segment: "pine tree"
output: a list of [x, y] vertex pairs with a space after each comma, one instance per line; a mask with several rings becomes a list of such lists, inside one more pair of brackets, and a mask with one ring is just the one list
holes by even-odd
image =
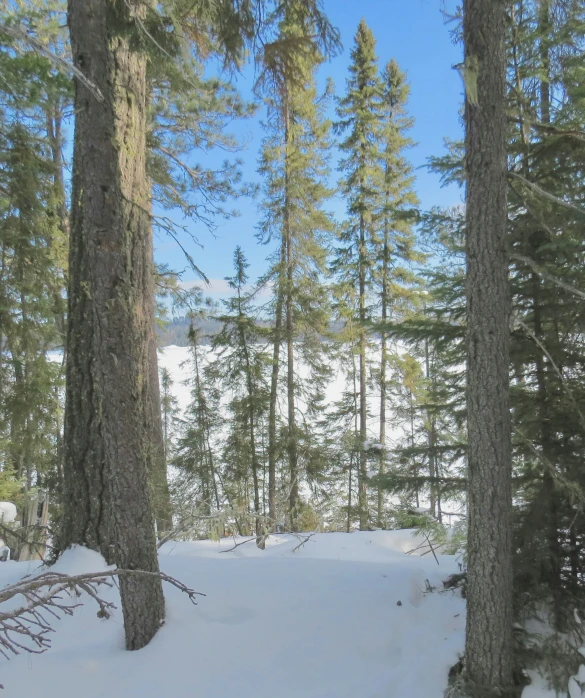
[[335, 128], [342, 134], [347, 134], [338, 146], [344, 155], [339, 166], [342, 177], [340, 188], [347, 201], [347, 219], [342, 227], [333, 267], [341, 281], [348, 286], [356, 285], [359, 291], [355, 311], [355, 324], [359, 332], [359, 436], [362, 446], [360, 450], [358, 476], [360, 529], [366, 529], [369, 523], [369, 510], [367, 492], [367, 458], [364, 446], [367, 440], [367, 321], [372, 318], [371, 301], [374, 279], [374, 261], [378, 256], [379, 236], [374, 214], [380, 190], [381, 168], [380, 132], [382, 115], [382, 100], [383, 90], [378, 70], [374, 36], [363, 19], [358, 28], [351, 54], [350, 77], [347, 82], [347, 94], [340, 100], [337, 112], [340, 119]]
[[233, 417], [233, 430], [242, 428], [243, 434], [238, 442], [246, 441], [245, 453], [249, 456], [247, 467], [243, 468], [246, 478], [251, 472], [253, 492], [253, 507], [258, 547], [264, 548], [265, 526], [262, 519], [263, 509], [263, 473], [260, 432], [263, 418], [267, 408], [267, 371], [268, 365], [262, 333], [255, 320], [252, 302], [247, 290], [248, 278], [246, 270], [249, 266], [239, 245], [234, 252], [234, 276], [226, 279], [235, 296], [223, 302], [224, 313], [216, 318], [222, 323], [221, 331], [213, 338], [212, 349], [216, 354], [207, 374], [220, 385], [222, 390], [230, 394], [229, 409]]
[[201, 341], [201, 333], [195, 325], [196, 316], [192, 314], [188, 337], [191, 355], [190, 362], [192, 372], [186, 382], [190, 386], [191, 400], [183, 417], [179, 420], [180, 428], [173, 464], [182, 474], [184, 483], [178, 482], [186, 490], [188, 502], [191, 509], [196, 508], [208, 517], [222, 509], [223, 498], [220, 493], [220, 489], [217, 456], [214, 446], [215, 436], [222, 422], [219, 412], [219, 392], [211, 383], [205, 380], [205, 371], [207, 360]]
[[[16, 485], [26, 490], [34, 486], [49, 490], [56, 512], [62, 496], [61, 439], [61, 405], [62, 373], [60, 365], [50, 359], [49, 351], [63, 342], [65, 304], [64, 295], [67, 236], [62, 156], [55, 146], [63, 140], [59, 128], [70, 105], [71, 89], [68, 78], [57, 72], [46, 57], [24, 52], [21, 41], [4, 41], [0, 57], [2, 107], [0, 111], [1, 207], [0, 335], [1, 421], [2, 466], [6, 477], [14, 473]], [[64, 32], [58, 25], [58, 3], [35, 2], [3, 8], [2, 19], [34, 28], [46, 44], [63, 46]]]
[[[274, 287], [274, 330], [269, 422], [269, 515], [275, 519], [277, 432], [277, 401], [281, 344], [286, 345], [286, 395], [287, 399], [286, 434], [290, 525], [294, 530], [300, 505], [299, 487], [302, 476], [302, 452], [303, 429], [298, 422], [299, 404], [315, 405], [315, 396], [306, 391], [301, 382], [296, 364], [301, 358], [310, 370], [310, 381], [317, 394], [327, 374], [319, 357], [322, 346], [321, 338], [327, 331], [329, 319], [326, 294], [322, 283], [326, 268], [327, 238], [334, 226], [325, 206], [332, 193], [324, 183], [327, 179], [330, 123], [323, 117], [327, 101], [319, 97], [315, 84], [315, 71], [323, 61], [318, 42], [313, 37], [313, 19], [307, 12], [303, 2], [291, 3], [283, 15], [277, 39], [265, 53], [265, 69], [261, 84], [275, 87], [276, 95], [266, 99], [269, 114], [268, 135], [264, 142], [260, 171], [265, 177], [263, 210], [265, 214], [258, 233], [263, 242], [278, 240], [279, 244], [263, 282], [273, 281]], [[299, 42], [299, 49], [294, 61], [284, 61], [292, 42]]]
[[510, 231], [512, 239], [514, 330], [512, 337], [513, 391], [516, 466], [521, 485], [517, 494], [524, 505], [516, 513], [518, 553], [516, 563], [517, 600], [523, 614], [532, 615], [538, 606], [550, 609], [552, 626], [565, 634], [575, 622], [569, 608], [582, 604], [583, 590], [579, 582], [583, 521], [572, 505], [584, 485], [577, 463], [584, 421], [580, 410], [576, 409], [583, 391], [580, 342], [573, 319], [581, 312], [577, 289], [585, 283], [580, 260], [582, 215], [569, 203], [582, 200], [583, 193], [578, 173], [582, 169], [584, 150], [574, 136], [575, 125], [583, 119], [582, 94], [575, 80], [581, 69], [576, 37], [582, 36], [584, 15], [581, 3], [567, 3], [554, 9], [547, 3], [513, 4], [509, 58], [512, 87], [509, 92], [509, 111], [515, 116], [509, 146], [512, 169], [509, 189]]
[[161, 398], [161, 405], [164, 443], [165, 447], [165, 462], [168, 464], [172, 457], [173, 445], [173, 440], [176, 428], [176, 423], [178, 416], [178, 402], [173, 392], [174, 383], [168, 368], [162, 368], [160, 372]]
[[[413, 308], [416, 301], [416, 279], [411, 263], [422, 260], [415, 250], [413, 224], [416, 218], [417, 198], [412, 189], [413, 183], [412, 168], [404, 156], [404, 150], [411, 146], [412, 142], [406, 135], [406, 131], [412, 127], [414, 121], [405, 115], [409, 89], [405, 76], [400, 70], [395, 60], [391, 60], [386, 66], [382, 75], [383, 93], [381, 114], [382, 122], [380, 138], [382, 150], [382, 176], [380, 184], [379, 207], [376, 213], [376, 222], [379, 229], [379, 244], [376, 275], [376, 290], [379, 297], [380, 313], [380, 352], [379, 385], [380, 392], [379, 441], [382, 446], [379, 465], [379, 475], [383, 476], [385, 470], [386, 452], [386, 432], [388, 344], [388, 338], [384, 325], [392, 318], [395, 323]], [[383, 507], [383, 490], [379, 485], [377, 501], [377, 525], [382, 527]]]

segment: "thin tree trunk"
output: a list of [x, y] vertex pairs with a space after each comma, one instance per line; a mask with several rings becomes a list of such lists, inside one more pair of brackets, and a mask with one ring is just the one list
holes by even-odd
[[507, 207], [506, 117], [505, 112], [506, 82], [506, 5], [504, 0], [464, 0], [464, 29], [466, 80], [466, 174], [467, 332], [469, 501], [467, 618], [465, 661], [466, 680], [471, 697], [500, 696], [513, 687], [512, 598], [512, 551], [511, 436], [509, 398], [509, 330], [510, 300], [506, 243]]
[[[563, 601], [562, 560], [562, 548], [559, 540], [560, 530], [558, 506], [559, 497], [552, 473], [545, 468], [543, 479], [543, 491], [546, 502], [546, 534], [548, 546], [549, 568], [549, 584], [552, 598], [554, 625], [562, 633], [565, 629], [565, 614]], [[540, 0], [540, 4], [538, 20], [540, 33], [539, 48], [541, 63], [542, 79], [540, 83], [540, 117], [542, 123], [549, 124], [551, 120], [550, 71], [550, 57], [549, 44], [551, 31], [549, 0]], [[554, 435], [551, 429], [550, 411], [546, 370], [546, 358], [541, 346], [535, 343], [535, 362], [540, 411], [540, 426], [543, 457], [550, 463], [557, 463], [554, 451]], [[531, 272], [533, 299], [534, 335], [541, 344], [545, 341], [542, 324], [541, 280], [538, 274]], [[535, 231], [532, 241], [531, 259], [539, 259], [538, 241], [540, 231]]]
[[[248, 396], [248, 407], [249, 413], [248, 426], [250, 442], [254, 495], [255, 524], [258, 547], [264, 549], [265, 545], [263, 526], [260, 517], [261, 510], [260, 509], [259, 478], [260, 465], [258, 459], [255, 428], [256, 420], [254, 400], [254, 387], [251, 370], [251, 364], [247, 340], [241, 324], [240, 325], [240, 341], [244, 354], [244, 358], [246, 366], [246, 381]], [[242, 316], [241, 309], [241, 293], [238, 287], [238, 297], [240, 304], [239, 308], [240, 320]]]
[[277, 293], [274, 334], [269, 409], [268, 432], [268, 443], [269, 517], [273, 531], [276, 531], [276, 472], [277, 450], [277, 432], [276, 425], [279, 370], [280, 372], [280, 352], [282, 336], [283, 302], [283, 286], [282, 275], [284, 267], [285, 253], [285, 242], [283, 237], [281, 244], [279, 282]]
[[352, 364], [352, 369], [354, 412], [354, 444], [351, 452], [349, 473], [348, 496], [348, 525], [347, 532], [350, 532], [350, 528], [352, 509], [352, 480], [354, 459], [354, 455], [356, 451], [356, 445], [358, 441], [359, 427], [358, 389], [357, 384], [357, 370], [355, 358], [353, 325], [350, 318], [350, 333], [352, 344], [351, 348]]
[[[546, 581], [551, 591], [553, 615], [555, 626], [559, 631], [563, 631], [565, 614], [563, 610], [561, 564], [561, 545], [559, 539], [558, 495], [553, 474], [545, 467], [543, 477], [542, 492], [546, 505], [546, 510], [543, 517], [548, 548], [548, 568]], [[534, 346], [535, 356], [535, 368], [539, 409], [540, 437], [543, 458], [549, 463], [555, 463], [556, 459], [553, 449], [553, 442], [554, 436], [551, 431], [548, 390], [546, 374], [545, 356], [541, 347], [536, 342]], [[540, 294], [541, 284], [540, 277], [535, 273], [531, 274], [533, 302], [534, 334], [538, 342], [543, 342], [542, 314]], [[537, 250], [533, 248], [531, 257], [537, 259]]]
[[[386, 448], [386, 412], [387, 390], [387, 336], [384, 328], [381, 332], [381, 354], [380, 377], [380, 427], [379, 436], [381, 447], [379, 469], [379, 475], [383, 476], [385, 472]], [[389, 258], [388, 231], [386, 222], [384, 233], [383, 259], [381, 302], [381, 317], [383, 324], [388, 320], [388, 290]], [[377, 508], [377, 526], [381, 528], [383, 525], [383, 504], [384, 500], [382, 487], [378, 485]]]
[[206, 489], [206, 493], [204, 498], [208, 505], [207, 515], [211, 515], [211, 489], [213, 492], [218, 512], [221, 508], [217, 485], [213, 454], [210, 435], [210, 425], [207, 415], [203, 392], [197, 347], [197, 338], [194, 343], [193, 351], [195, 374], [195, 386], [198, 403], [198, 417], [203, 436], [205, 453], [207, 457], [207, 472], [202, 473], [202, 480]]
[[360, 434], [359, 469], [359, 508], [360, 530], [368, 529], [369, 520], [366, 479], [367, 479], [367, 458], [365, 448], [367, 437], [367, 400], [366, 385], [367, 379], [366, 370], [366, 331], [365, 327], [366, 317], [366, 263], [365, 258], [366, 254], [365, 243], [365, 222], [362, 215], [360, 219], [359, 279], [359, 372], [360, 394]]
[[[56, 201], [56, 211], [59, 221], [59, 227], [66, 243], [69, 239], [69, 213], [67, 209], [66, 194], [63, 171], [64, 165], [62, 152], [63, 148], [62, 123], [61, 103], [50, 99], [46, 107], [46, 125], [53, 166], [53, 177]], [[66, 319], [63, 307], [63, 299], [59, 289], [55, 289], [54, 298], [56, 313], [55, 319], [57, 328], [63, 344], [64, 351], [66, 351]]]
[[296, 530], [297, 525], [299, 492], [297, 435], [295, 405], [294, 346], [294, 320], [293, 316], [294, 270], [294, 257], [293, 242], [290, 218], [289, 175], [289, 147], [291, 139], [289, 109], [287, 104], [285, 108], [285, 177], [284, 188], [285, 192], [283, 237], [286, 242], [286, 300], [285, 304], [286, 320], [287, 366], [287, 410], [288, 432], [287, 448], [289, 464], [290, 487], [289, 502], [291, 530]]
[[[155, 311], [155, 286], [152, 225], [150, 225], [146, 253], [151, 259], [151, 273], [145, 293], [145, 320], [148, 327], [148, 339], [149, 383], [150, 390], [149, 401], [150, 417], [149, 421], [152, 446], [152, 456], [150, 478], [150, 482], [156, 526], [159, 540], [173, 530], [172, 511], [172, 506], [168, 481], [164, 431], [162, 421], [156, 328]], [[149, 211], [151, 206], [149, 201]]]
[[150, 428], [153, 452], [152, 459], [152, 469], [150, 476], [153, 504], [158, 537], [162, 538], [173, 529], [172, 516], [172, 507], [167, 472], [167, 464], [165, 448], [165, 434], [162, 421], [157, 346], [154, 312], [154, 299], [152, 306], [147, 308], [147, 319], [150, 325], [149, 332], [149, 341], [150, 393]]
[[[437, 483], [435, 479], [437, 475], [435, 449], [436, 441], [435, 418], [430, 408], [427, 408], [427, 420], [428, 424], [427, 431], [427, 438], [429, 466], [430, 490], [430, 504], [431, 516], [436, 517], [436, 495]], [[427, 383], [430, 379], [430, 364], [429, 347], [428, 338], [425, 341], [425, 368]]]
[[540, 92], [541, 122], [545, 124], [549, 124], [551, 119], [551, 112], [550, 77], [550, 32], [551, 28], [550, 23], [550, 0], [539, 0], [540, 4], [538, 21], [540, 34], [539, 49], [541, 61], [541, 67], [543, 78], [540, 83]]
[[[146, 172], [146, 55], [131, 37], [137, 30], [129, 11], [142, 15], [145, 5], [134, 0], [119, 4], [106, 0], [68, 0], [68, 18], [74, 64], [99, 86], [104, 98], [100, 103], [76, 80], [75, 104], [76, 122], [74, 148], [72, 213], [69, 269], [67, 381], [65, 421], [65, 477], [66, 489], [63, 545], [79, 544], [101, 551], [107, 561], [123, 568], [159, 572], [152, 506], [149, 493], [148, 476], [152, 466], [150, 431], [151, 370], [149, 356], [150, 324], [148, 314], [153, 273], [150, 241], [149, 188]], [[164, 598], [158, 576], [124, 576], [119, 579], [127, 649], [138, 649], [146, 645], [158, 630], [164, 618]]]

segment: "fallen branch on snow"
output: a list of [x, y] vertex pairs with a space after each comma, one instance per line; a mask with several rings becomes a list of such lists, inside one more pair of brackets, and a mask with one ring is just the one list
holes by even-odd
[[225, 550], [221, 550], [218, 552], [223, 553], [231, 552], [240, 546], [250, 542], [251, 541], [256, 541], [258, 537], [254, 536], [238, 543], [236, 541], [234, 536], [234, 545], [230, 548]]
[[112, 587], [111, 579], [123, 576], [155, 576], [177, 588], [188, 596], [192, 603], [196, 604], [195, 597], [203, 593], [194, 591], [178, 580], [161, 572], [152, 572], [137, 570], [116, 569], [110, 571], [77, 575], [71, 575], [55, 572], [49, 572], [33, 578], [25, 578], [0, 591], [0, 605], [20, 595], [26, 599], [26, 603], [12, 611], [0, 612], [0, 653], [9, 660], [10, 654], [17, 655], [22, 651], [35, 654], [41, 653], [50, 647], [49, 633], [54, 632], [49, 615], [58, 620], [66, 615], [73, 615], [75, 609], [84, 604], [74, 600], [84, 592], [89, 595], [98, 606], [98, 618], [110, 618], [112, 610], [116, 608], [112, 602], [104, 600], [99, 593], [100, 587]]
[[315, 535], [314, 531], [313, 533], [311, 533], [307, 536], [303, 538], [301, 536], [294, 534], [297, 539], [302, 541], [295, 547], [292, 550], [293, 553], [297, 551]]

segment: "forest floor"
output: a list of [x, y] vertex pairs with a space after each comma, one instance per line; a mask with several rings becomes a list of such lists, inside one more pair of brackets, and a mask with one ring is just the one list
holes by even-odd
[[[443, 592], [442, 581], [458, 570], [456, 557], [427, 555], [405, 554], [421, 543], [410, 530], [316, 534], [294, 552], [300, 541], [292, 535], [270, 536], [265, 552], [257, 549], [253, 540], [227, 553], [234, 540], [167, 543], [160, 551], [161, 570], [205, 594], [194, 607], [186, 596], [173, 587], [166, 587], [167, 621], [148, 647], [136, 652], [124, 652], [121, 611], [117, 609], [109, 620], [98, 619], [95, 605], [86, 597], [75, 615], [56, 622], [50, 650], [40, 655], [23, 654], [9, 661], [0, 658], [0, 698], [20, 698], [246, 698], [442, 698], [450, 666], [456, 662], [464, 644], [465, 605], [458, 592]], [[66, 552], [54, 569], [71, 574], [105, 570], [105, 563], [98, 554], [79, 547]], [[38, 563], [0, 563], [0, 587], [38, 570]], [[522, 698], [542, 698], [554, 695], [536, 686], [527, 687]], [[103, 595], [120, 606], [115, 587]]]

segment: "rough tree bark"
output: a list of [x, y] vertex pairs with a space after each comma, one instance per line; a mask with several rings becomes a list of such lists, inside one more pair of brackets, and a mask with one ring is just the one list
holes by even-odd
[[464, 0], [464, 21], [466, 105], [466, 167], [467, 339], [469, 471], [468, 579], [465, 672], [468, 692], [473, 698], [511, 695], [513, 688], [511, 517], [511, 435], [509, 403], [509, 326], [510, 304], [506, 242], [507, 208], [506, 118], [505, 114], [506, 28], [505, 0]]
[[[100, 551], [108, 561], [122, 568], [159, 572], [148, 476], [152, 469], [149, 341], [153, 275], [150, 235], [149, 188], [145, 167], [146, 101], [146, 57], [136, 41], [136, 26], [129, 12], [140, 15], [145, 6], [135, 0], [68, 0], [68, 18], [74, 64], [102, 90], [104, 100], [99, 103], [83, 84], [76, 80], [75, 106], [76, 118], [74, 150], [69, 289], [67, 387], [65, 417], [65, 459], [66, 505], [62, 545], [78, 543]], [[160, 578], [147, 576], [120, 578], [120, 585], [127, 649], [139, 649], [148, 643], [164, 620], [164, 601]]]

